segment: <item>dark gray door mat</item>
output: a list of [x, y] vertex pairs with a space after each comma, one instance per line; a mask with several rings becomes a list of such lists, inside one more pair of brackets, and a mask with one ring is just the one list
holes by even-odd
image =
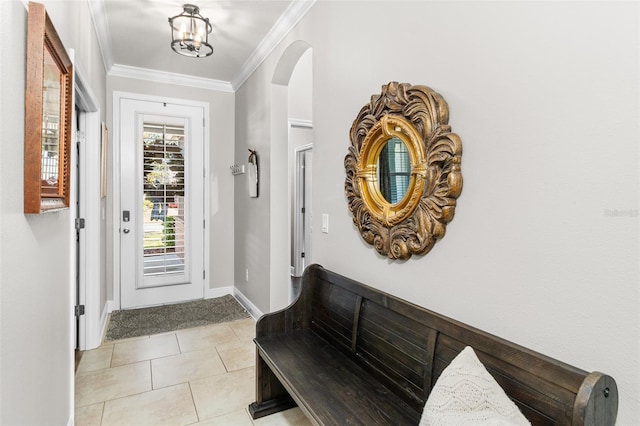
[[183, 329], [236, 320], [250, 317], [247, 312], [232, 295], [226, 295], [222, 297], [169, 305], [129, 310], [112, 311], [106, 333], [105, 341], [109, 341], [174, 331]]

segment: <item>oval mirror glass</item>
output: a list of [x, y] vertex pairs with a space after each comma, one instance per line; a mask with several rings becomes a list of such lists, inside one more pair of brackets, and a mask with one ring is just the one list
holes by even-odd
[[380, 153], [378, 160], [378, 174], [379, 190], [384, 199], [391, 204], [397, 204], [403, 199], [409, 187], [411, 172], [411, 163], [407, 146], [400, 138], [392, 137], [385, 144]]

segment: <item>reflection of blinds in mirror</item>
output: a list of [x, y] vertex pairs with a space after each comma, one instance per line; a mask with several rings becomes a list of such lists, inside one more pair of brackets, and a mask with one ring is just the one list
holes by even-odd
[[41, 168], [41, 190], [43, 195], [58, 195], [59, 170], [60, 136], [59, 132], [61, 89], [61, 73], [49, 49], [44, 49], [42, 101], [43, 102], [42, 121], [42, 145]]
[[143, 206], [144, 228], [144, 276], [162, 276], [185, 273], [185, 193], [184, 126], [148, 123], [144, 123], [143, 138], [143, 181], [144, 195]]
[[407, 147], [403, 141], [397, 138], [390, 138], [387, 142], [382, 150], [380, 155], [379, 170], [380, 175], [379, 179], [381, 192], [384, 197], [389, 203], [394, 204], [400, 202], [406, 193], [409, 184], [411, 168], [409, 156]]

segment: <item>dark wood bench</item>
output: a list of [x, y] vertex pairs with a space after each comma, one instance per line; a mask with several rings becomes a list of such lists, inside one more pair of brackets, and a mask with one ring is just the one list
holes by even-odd
[[248, 407], [254, 419], [298, 405], [313, 423], [323, 425], [364, 424], [417, 425], [430, 392], [441, 373], [465, 346], [471, 346], [487, 369], [533, 425], [614, 425], [617, 412], [617, 387], [612, 377], [596, 372], [587, 372], [382, 292], [312, 264], [304, 272], [300, 296], [286, 309], [262, 316], [257, 323], [255, 343], [257, 350], [256, 381], [256, 401]]

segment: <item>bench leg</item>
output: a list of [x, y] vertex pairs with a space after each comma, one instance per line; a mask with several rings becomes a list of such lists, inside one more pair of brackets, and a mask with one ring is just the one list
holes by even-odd
[[267, 401], [260, 404], [256, 402], [251, 403], [249, 406], [249, 412], [253, 419], [257, 419], [271, 414], [293, 408], [297, 406], [296, 402], [289, 396], [281, 398]]
[[249, 412], [254, 420], [259, 418], [294, 407], [297, 405], [257, 352], [256, 357], [256, 401], [249, 405]]

